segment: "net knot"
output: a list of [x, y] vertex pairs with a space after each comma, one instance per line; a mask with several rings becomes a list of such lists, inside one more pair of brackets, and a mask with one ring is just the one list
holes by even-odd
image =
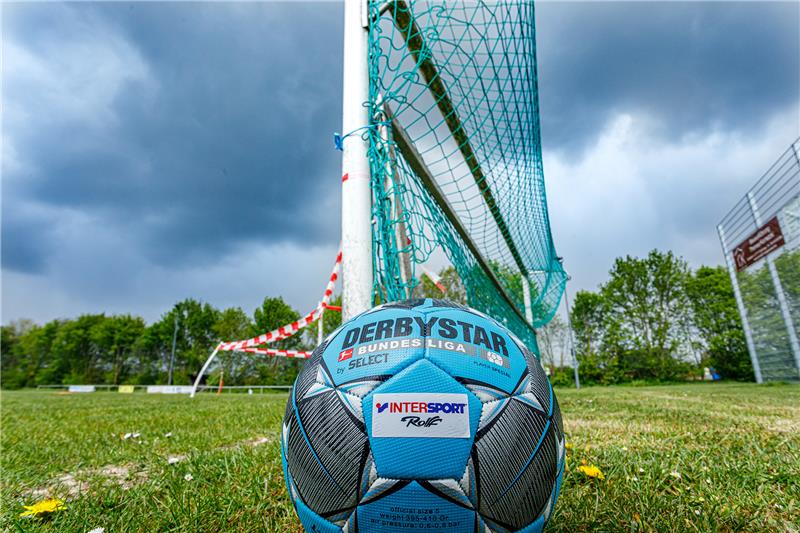
[[334, 133], [334, 145], [336, 150], [343, 151], [343, 142], [348, 137], [359, 132], [363, 131], [362, 137], [365, 141], [369, 131], [380, 126], [390, 125], [390, 121], [379, 121], [357, 128], [343, 135], [337, 132]]

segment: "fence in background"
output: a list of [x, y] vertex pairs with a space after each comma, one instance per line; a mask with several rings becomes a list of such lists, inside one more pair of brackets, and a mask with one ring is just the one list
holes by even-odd
[[757, 382], [770, 381], [800, 381], [800, 344], [798, 340], [798, 327], [800, 323], [800, 137], [790, 146], [721, 221], [717, 229], [736, 297]]

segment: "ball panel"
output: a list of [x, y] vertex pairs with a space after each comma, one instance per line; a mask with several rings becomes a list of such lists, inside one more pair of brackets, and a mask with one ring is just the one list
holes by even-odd
[[484, 434], [480, 435], [476, 443], [479, 470], [478, 485], [481, 514], [512, 529], [518, 529], [530, 523], [532, 516], [538, 516], [545, 506], [556, 476], [556, 447], [549, 420], [539, 411], [512, 399]]
[[321, 516], [357, 505], [357, 489], [360, 478], [359, 464], [367, 439], [361, 427], [348, 414], [335, 393], [330, 392], [297, 401], [294, 413], [294, 423], [290, 424], [287, 455], [291, 474], [302, 499]]
[[[445, 372], [426, 359], [413, 364], [375, 389], [363, 402], [364, 417], [378, 474], [383, 477], [399, 479], [437, 479], [449, 477], [460, 479], [463, 474], [480, 417], [481, 405], [479, 400]], [[373, 434], [374, 418], [388, 416], [389, 411], [375, 413], [375, 394], [391, 394], [420, 393], [457, 394], [466, 396], [469, 427], [469, 438], [398, 437], [377, 437]], [[407, 426], [403, 430], [410, 434], [430, 434], [434, 428]], [[440, 418], [448, 416], [443, 414]]]
[[296, 511], [305, 531], [317, 533], [341, 533], [341, 528], [329, 521], [323, 518], [310, 509], [302, 500], [299, 499], [294, 502]]
[[524, 355], [514, 340], [507, 334], [506, 330], [493, 321], [489, 321], [471, 312], [458, 309], [435, 307], [425, 308], [425, 320], [432, 325], [426, 339], [426, 357], [456, 378], [490, 383], [495, 387], [510, 393], [527, 367]]
[[528, 370], [531, 376], [530, 383], [530, 387], [531, 391], [548, 411], [549, 414], [553, 411], [551, 405], [554, 397], [549, 380], [539, 360], [533, 352], [523, 346], [521, 347], [526, 359]]
[[359, 506], [357, 513], [358, 531], [405, 532], [412, 530], [431, 530], [447, 532], [456, 532], [473, 531], [475, 526], [475, 514], [473, 510], [458, 505], [430, 492], [414, 481], [402, 485], [399, 489], [387, 493], [381, 497]]
[[391, 376], [424, 356], [424, 345], [420, 342], [415, 343], [411, 340], [419, 337], [419, 326], [417, 320], [423, 316], [407, 308], [395, 307], [388, 307], [377, 311], [371, 311], [360, 315], [345, 325], [337, 335], [331, 339], [322, 357], [323, 363], [330, 373], [336, 385], [381, 376]]
[[542, 533], [546, 520], [544, 516], [541, 516], [534, 521], [534, 522], [523, 528], [518, 531], [518, 533]]

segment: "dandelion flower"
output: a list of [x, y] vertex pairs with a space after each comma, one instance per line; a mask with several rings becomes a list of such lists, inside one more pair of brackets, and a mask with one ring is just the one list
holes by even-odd
[[566, 443], [565, 446], [566, 449], [572, 451], [574, 447], [572, 443]]
[[37, 517], [58, 511], [64, 510], [66, 508], [64, 503], [62, 500], [51, 498], [37, 503], [31, 506], [23, 506], [27, 510], [19, 515], [21, 517], [25, 517], [29, 516], [33, 517]]
[[597, 478], [601, 480], [605, 479], [604, 475], [600, 469], [594, 465], [582, 465], [577, 469], [587, 476], [593, 478]]

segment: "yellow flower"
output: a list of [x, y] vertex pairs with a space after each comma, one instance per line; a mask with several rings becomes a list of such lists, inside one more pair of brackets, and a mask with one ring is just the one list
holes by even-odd
[[583, 465], [578, 467], [578, 470], [586, 475], [586, 476], [603, 480], [606, 478], [600, 469], [594, 465]]
[[27, 510], [19, 515], [21, 517], [31, 516], [36, 517], [54, 512], [63, 510], [66, 508], [64, 502], [61, 500], [52, 498], [36, 503], [31, 506], [23, 506]]
[[572, 451], [574, 447], [572, 443], [566, 443], [565, 446], [566, 449]]

